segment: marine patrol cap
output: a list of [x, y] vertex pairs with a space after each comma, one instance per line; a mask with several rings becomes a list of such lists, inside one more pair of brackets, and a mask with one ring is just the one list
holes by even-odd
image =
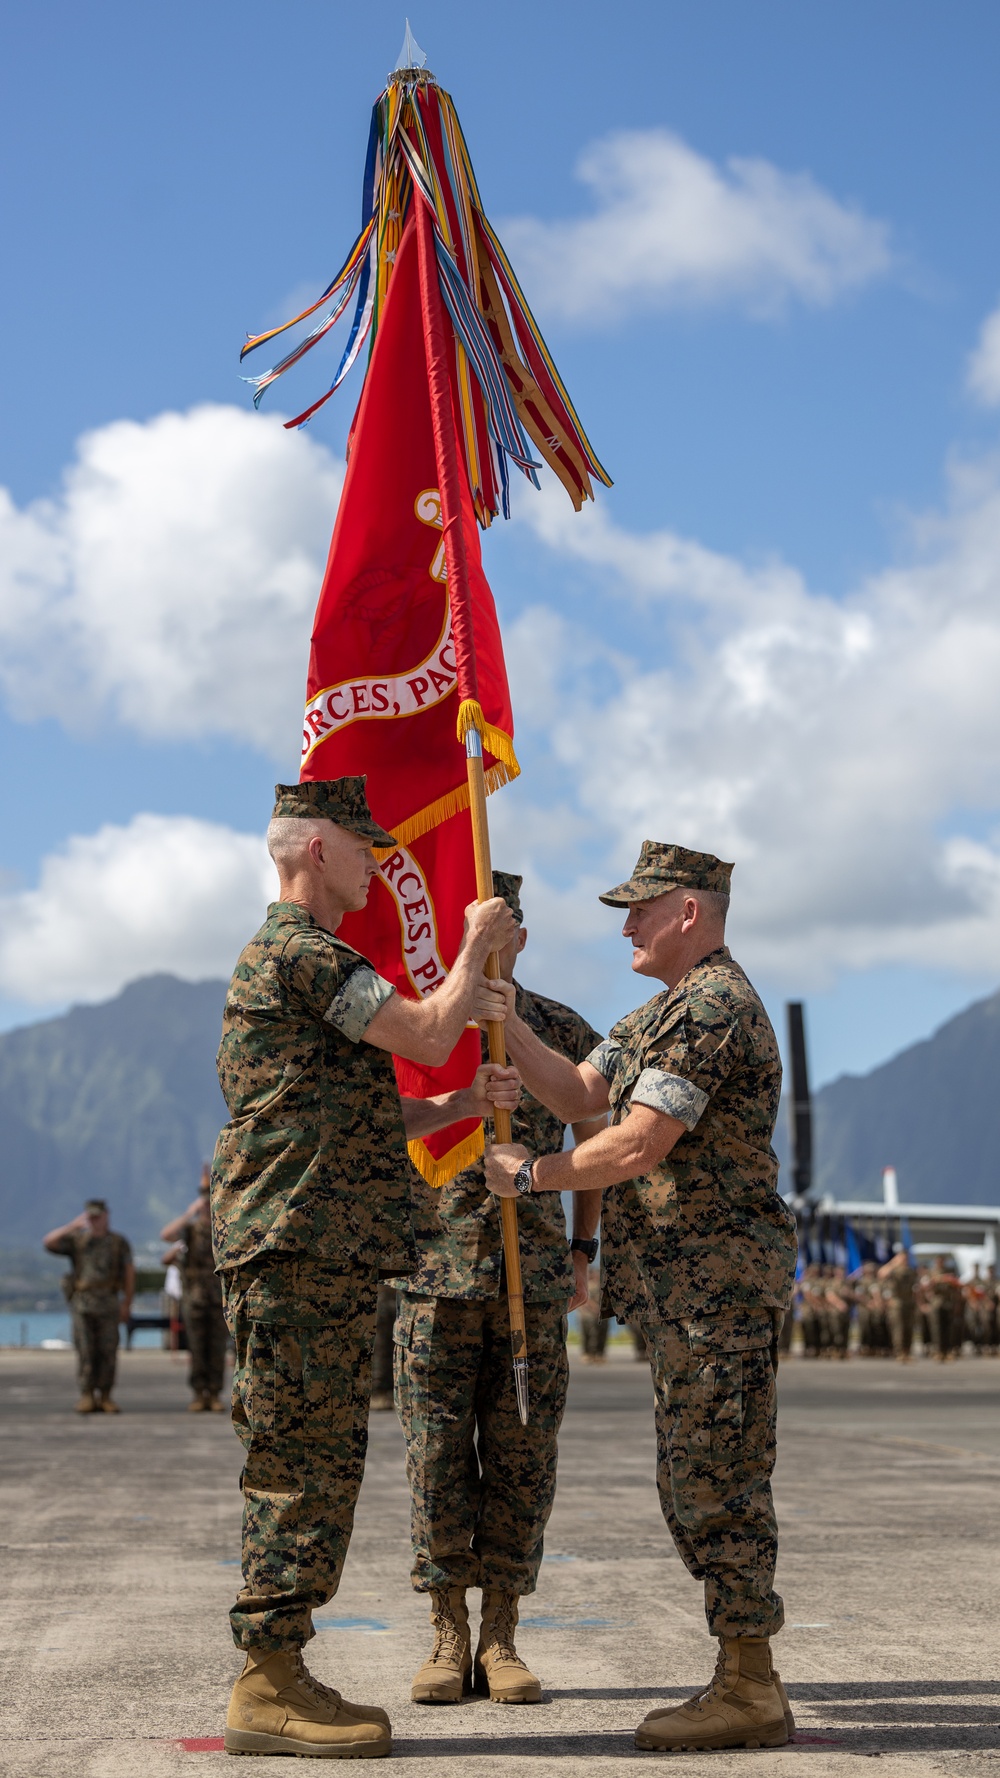
[[372, 814], [366, 796], [366, 775], [343, 777], [331, 780], [308, 780], [290, 785], [276, 784], [272, 819], [327, 819], [367, 840], [371, 846], [382, 848], [393, 847], [396, 843], [393, 835], [379, 825]]
[[713, 855], [691, 850], [681, 846], [647, 840], [643, 842], [639, 858], [630, 879], [598, 897], [602, 903], [615, 907], [624, 907], [637, 902], [653, 899], [678, 886], [728, 895], [733, 864], [721, 861]]
[[495, 870], [493, 870], [493, 885], [495, 895], [503, 899], [519, 925], [523, 923], [523, 914], [519, 894], [523, 879], [521, 875]]
[[88, 1198], [85, 1203], [85, 1212], [108, 1213], [108, 1207], [107, 1203], [103, 1198]]

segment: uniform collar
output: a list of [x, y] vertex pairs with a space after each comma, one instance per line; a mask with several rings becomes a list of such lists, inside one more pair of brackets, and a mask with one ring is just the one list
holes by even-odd
[[267, 914], [268, 919], [275, 917], [308, 926], [316, 926], [317, 922], [312, 914], [298, 903], [292, 902], [278, 901], [268, 905]]
[[675, 994], [699, 971], [709, 965], [716, 965], [722, 962], [732, 962], [731, 954], [726, 944], [718, 947], [693, 964], [685, 974], [669, 992]]

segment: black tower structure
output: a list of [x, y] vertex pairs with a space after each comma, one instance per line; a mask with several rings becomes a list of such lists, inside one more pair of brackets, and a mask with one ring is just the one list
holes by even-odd
[[809, 1086], [803, 1003], [790, 1001], [787, 1005], [788, 1045], [791, 1064], [792, 1088], [790, 1125], [791, 1143], [791, 1167], [795, 1199], [811, 1199], [813, 1179], [812, 1106]]

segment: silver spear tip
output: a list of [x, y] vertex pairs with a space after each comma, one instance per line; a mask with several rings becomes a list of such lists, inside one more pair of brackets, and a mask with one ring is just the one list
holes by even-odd
[[407, 70], [427, 67], [427, 57], [413, 36], [409, 19], [406, 17], [404, 39], [394, 71]]
[[519, 1415], [522, 1425], [527, 1425], [529, 1416], [528, 1361], [525, 1357], [514, 1357], [513, 1362], [513, 1368], [517, 1403]]

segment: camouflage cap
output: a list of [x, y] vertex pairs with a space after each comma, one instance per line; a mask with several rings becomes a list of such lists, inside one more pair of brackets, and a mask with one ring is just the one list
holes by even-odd
[[647, 840], [643, 842], [639, 858], [630, 879], [598, 897], [606, 905], [620, 907], [655, 898], [678, 886], [725, 894], [729, 893], [733, 864], [723, 862], [713, 855], [690, 850], [681, 846]]
[[107, 1214], [108, 1210], [108, 1204], [103, 1198], [88, 1198], [85, 1203], [85, 1211], [90, 1212], [103, 1213]]
[[518, 924], [523, 924], [523, 914], [519, 894], [523, 879], [521, 875], [495, 870], [493, 874], [494, 893], [505, 901]]
[[377, 823], [369, 807], [366, 795], [366, 776], [348, 776], [330, 780], [307, 780], [291, 785], [276, 784], [272, 819], [304, 818], [327, 819], [367, 840], [371, 846], [382, 848], [395, 846], [394, 837]]

